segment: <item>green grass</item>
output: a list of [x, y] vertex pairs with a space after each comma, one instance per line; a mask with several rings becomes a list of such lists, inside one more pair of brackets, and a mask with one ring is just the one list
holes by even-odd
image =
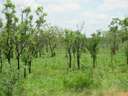
[[110, 60], [110, 56], [108, 52], [101, 53], [101, 51], [99, 55], [98, 53], [97, 65], [95, 69], [92, 69], [92, 61], [90, 56], [88, 52], [82, 55], [81, 62], [81, 70], [77, 70], [76, 65], [74, 60], [73, 63], [73, 68], [72, 70], [68, 70], [66, 61], [65, 54], [61, 53], [62, 54], [57, 54], [57, 56], [52, 58], [43, 56], [45, 57], [38, 58], [33, 60], [32, 70], [32, 74], [28, 75], [27, 78], [22, 80], [17, 83], [15, 87], [13, 92], [14, 96], [99, 96], [98, 94], [105, 91], [114, 90], [128, 91], [128, 65], [125, 64], [125, 59], [123, 53], [119, 52], [116, 56], [116, 58], [115, 62], [112, 67]]

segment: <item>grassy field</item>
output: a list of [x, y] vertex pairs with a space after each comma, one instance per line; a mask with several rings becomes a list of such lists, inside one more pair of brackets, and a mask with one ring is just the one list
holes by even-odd
[[[73, 69], [68, 71], [65, 55], [64, 53], [59, 53], [56, 57], [50, 58], [52, 57], [43, 57], [36, 59], [34, 59], [32, 69], [32, 74], [27, 77], [26, 79], [19, 81], [15, 88], [14, 89], [14, 93], [13, 91], [14, 96], [116, 96], [117, 92], [127, 92], [128, 90], [128, 65], [125, 64], [125, 61], [124, 54], [120, 52], [116, 55], [115, 60], [113, 66], [110, 62], [110, 56], [108, 52], [101, 53], [98, 55], [97, 66], [95, 69], [92, 69], [92, 64], [90, 55], [87, 53], [83, 54], [81, 60], [81, 70], [77, 70], [75, 66], [75, 62], [73, 65]], [[110, 95], [105, 95], [108, 94]]]

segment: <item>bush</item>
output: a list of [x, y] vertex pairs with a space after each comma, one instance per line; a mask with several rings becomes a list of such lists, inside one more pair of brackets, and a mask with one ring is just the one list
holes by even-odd
[[85, 73], [79, 72], [74, 72], [76, 73], [67, 74], [69, 75], [65, 77], [67, 78], [64, 78], [63, 82], [66, 89], [67, 88], [77, 90], [79, 91], [84, 89], [87, 88], [91, 88], [91, 85], [93, 85], [93, 81], [91, 77], [89, 75], [85, 75]]
[[0, 96], [13, 96], [13, 90], [16, 83], [18, 79], [17, 72], [14, 70], [10, 68], [11, 69], [9, 69], [2, 73], [0, 73], [0, 77], [2, 77], [0, 80]]

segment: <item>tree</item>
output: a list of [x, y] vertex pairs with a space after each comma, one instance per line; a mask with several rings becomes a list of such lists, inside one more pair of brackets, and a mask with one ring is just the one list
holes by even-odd
[[0, 41], [0, 72], [2, 72], [3, 61], [2, 58], [3, 60], [2, 56], [3, 54], [2, 53], [1, 40]]
[[120, 25], [121, 23], [121, 32], [120, 33], [122, 34], [120, 34], [122, 42], [124, 46], [124, 51], [126, 58], [126, 64], [128, 64], [128, 17], [127, 17], [122, 20], [121, 21]]
[[49, 47], [48, 48], [50, 51], [51, 57], [54, 57], [56, 54], [55, 49], [57, 46], [57, 42], [58, 44], [57, 40], [58, 36], [57, 38], [58, 32], [58, 31], [57, 27], [53, 26], [48, 26], [48, 29], [45, 33], [46, 40], [47, 44], [46, 42], [47, 45], [45, 45]]
[[18, 67], [17, 65], [17, 69], [20, 70], [20, 58], [22, 54], [23, 49], [25, 48], [27, 44], [26, 45], [28, 37], [28, 33], [27, 33], [29, 29], [30, 24], [29, 26], [29, 24], [32, 17], [33, 16], [29, 15], [30, 11], [31, 11], [30, 7], [28, 7], [26, 8], [22, 11], [21, 22], [17, 27], [17, 31], [15, 33], [15, 41], [14, 42], [15, 46], [15, 50], [17, 62]]
[[97, 67], [96, 66], [96, 63], [98, 50], [98, 46], [100, 42], [100, 39], [101, 33], [100, 32], [92, 34], [92, 37], [87, 39], [87, 40], [86, 44], [87, 42], [86, 46], [91, 55], [91, 57], [93, 61], [93, 68]]
[[34, 51], [37, 58], [39, 54], [40, 57], [42, 53], [42, 48], [43, 48], [45, 44], [45, 40], [44, 33], [43, 34], [44, 30], [42, 28], [46, 21], [45, 18], [47, 15], [44, 11], [43, 7], [42, 6], [38, 6], [40, 7], [37, 7], [36, 11], [37, 19], [35, 22], [36, 26], [34, 32], [34, 40], [35, 44], [34, 42], [35, 46]]
[[5, 5], [4, 3], [4, 8], [3, 13], [5, 14], [6, 20], [6, 24], [4, 28], [5, 29], [4, 32], [4, 50], [5, 48], [4, 53], [7, 59], [9, 64], [11, 65], [11, 59], [13, 56], [13, 46], [14, 36], [14, 32], [15, 30], [13, 26], [15, 23], [15, 16], [16, 18], [15, 13], [15, 5], [10, 1], [12, 0], [6, 0]]
[[84, 47], [85, 43], [85, 35], [81, 33], [78, 31], [76, 31], [75, 34], [75, 38], [73, 46], [73, 51], [75, 55], [76, 53], [75, 57], [76, 55], [77, 66], [79, 70], [80, 68], [80, 59], [82, 51], [83, 50], [85, 46]]
[[28, 72], [31, 73], [32, 60], [33, 58], [32, 59], [33, 55], [33, 51], [32, 51], [34, 46], [33, 45], [31, 42], [31, 40], [29, 40], [26, 47], [24, 48], [22, 56], [22, 60], [24, 63], [24, 78], [26, 78], [27, 74], [27, 69], [28, 67]]
[[85, 46], [85, 35], [83, 34], [79, 31], [65, 30], [65, 41], [66, 47], [67, 55], [69, 62], [68, 60], [69, 66], [69, 68], [71, 68], [72, 58], [72, 54], [75, 58], [76, 56], [76, 61], [78, 69], [80, 69], [80, 60], [81, 54]]
[[69, 30], [66, 29], [65, 32], [65, 38], [66, 50], [66, 54], [68, 55], [66, 55], [68, 59], [68, 62], [69, 68], [72, 68], [72, 56], [73, 50], [72, 49], [74, 41], [75, 36], [74, 35], [73, 31]]
[[[33, 27], [32, 23], [33, 17], [30, 13], [31, 13], [31, 8], [30, 7], [26, 7], [22, 12], [22, 20], [23, 28], [21, 32], [22, 32], [21, 37], [21, 38], [22, 43], [20, 44], [23, 44], [21, 53], [23, 50], [22, 60], [24, 63], [24, 77], [26, 77], [26, 70], [28, 65], [29, 67], [29, 71], [31, 66], [30, 57], [33, 55], [28, 53], [33, 50], [29, 50], [29, 48], [31, 45], [32, 40], [31, 42], [31, 36], [34, 36], [32, 35], [33, 33]], [[31, 73], [30, 70], [29, 73]]]
[[113, 65], [113, 59], [116, 54], [117, 50], [118, 50], [119, 42], [120, 39], [118, 37], [119, 33], [118, 28], [119, 30], [119, 26], [120, 20], [117, 18], [113, 18], [113, 19], [110, 25], [109, 26], [110, 30], [109, 33], [109, 37], [108, 38], [110, 43], [108, 44], [110, 44], [111, 54], [111, 62]]
[[2, 72], [3, 59], [2, 61], [3, 58], [3, 54], [2, 45], [2, 28], [3, 24], [1, 18], [0, 20], [0, 72]]
[[128, 40], [124, 42], [124, 49], [126, 60], [126, 64], [128, 64]]

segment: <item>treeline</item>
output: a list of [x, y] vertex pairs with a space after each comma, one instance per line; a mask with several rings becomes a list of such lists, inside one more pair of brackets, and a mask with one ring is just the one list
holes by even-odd
[[0, 19], [0, 60], [1, 63], [0, 70], [2, 73], [3, 59], [6, 59], [11, 68], [12, 60], [12, 59], [16, 59], [17, 63], [17, 70], [20, 70], [20, 62], [24, 62], [24, 77], [26, 77], [26, 68], [28, 68], [29, 73], [31, 73], [32, 59], [41, 56], [46, 52], [50, 53], [52, 57], [56, 55], [56, 49], [60, 48], [66, 50], [66, 56], [68, 59], [69, 68], [73, 67], [72, 66], [72, 57], [76, 55], [78, 69], [80, 69], [80, 58], [82, 53], [86, 51], [88, 51], [91, 55], [93, 62], [93, 67], [95, 68], [96, 59], [97, 59], [98, 48], [101, 47], [106, 44], [107, 45], [105, 46], [110, 48], [111, 59], [111, 63], [113, 62], [113, 58], [114, 56], [117, 52], [119, 48], [119, 45], [123, 44], [124, 48], [126, 57], [126, 62], [128, 65], [128, 18], [121, 19], [117, 18], [114, 18], [108, 27], [110, 29], [105, 32], [96, 32], [91, 35], [91, 37], [86, 37], [86, 35], [81, 33], [82, 28], [75, 31], [68, 29], [63, 30], [55, 26], [50, 26], [52, 25], [47, 24], [46, 19], [45, 19], [47, 15], [44, 11], [43, 7], [41, 6], [37, 7], [34, 14], [29, 6], [21, 10], [21, 16], [17, 16], [16, 12], [16, 8], [14, 4], [10, 0], [6, 0], [6, 1], [3, 6], [5, 6], [4, 7], [1, 13], [2, 14], [4, 15], [4, 19]]
[[86, 35], [82, 33], [79, 29], [75, 31], [68, 29], [61, 29], [55, 26], [50, 26], [52, 25], [47, 24], [46, 19], [47, 14], [44, 11], [43, 7], [41, 6], [37, 7], [37, 8], [34, 13], [32, 12], [31, 7], [27, 7], [23, 9], [20, 11], [21, 15], [17, 15], [15, 3], [14, 5], [11, 1], [12, 0], [6, 0], [4, 4], [2, 5], [3, 9], [1, 13], [1, 15], [5, 17], [0, 19], [0, 72], [5, 71], [3, 70], [4, 62], [6, 62], [7, 61], [11, 69], [13, 66], [12, 67], [13, 60], [16, 60], [15, 64], [17, 67], [18, 73], [20, 76], [22, 68], [24, 70], [23, 73], [24, 78], [26, 78], [27, 74], [32, 72], [32, 59], [40, 57], [46, 53], [50, 54], [49, 56], [53, 57], [57, 55], [56, 51], [59, 49], [66, 50], [65, 55], [66, 53], [68, 68], [71, 69], [72, 67], [72, 60], [74, 56], [76, 59], [77, 68], [80, 69], [81, 67], [81, 54], [85, 52], [85, 55], [87, 50], [90, 54], [93, 62], [92, 67], [93, 68], [95, 68], [97, 59], [98, 49], [101, 47], [105, 47], [110, 49], [111, 61], [112, 65], [113, 64], [113, 60], [120, 47], [120, 45], [123, 46], [125, 55], [126, 57], [126, 62], [128, 65], [128, 17], [124, 18], [125, 19], [114, 18], [108, 27], [109, 30], [107, 30], [104, 32], [96, 32], [91, 35], [91, 37], [86, 37]]

